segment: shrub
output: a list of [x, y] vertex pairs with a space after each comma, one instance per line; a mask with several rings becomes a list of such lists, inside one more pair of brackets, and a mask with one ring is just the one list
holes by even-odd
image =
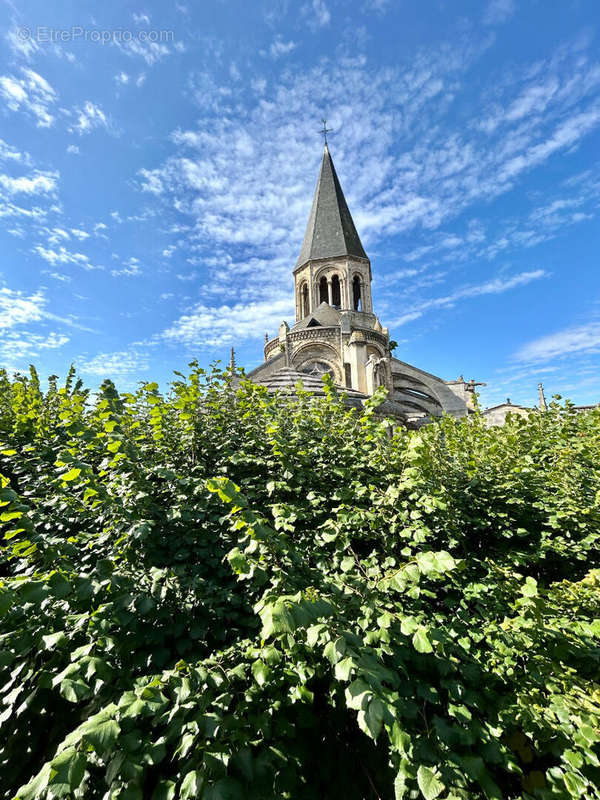
[[63, 798], [138, 800], [269, 798], [587, 798], [600, 797], [600, 621], [600, 410], [576, 415], [568, 404], [487, 430], [478, 415], [459, 422], [448, 417], [417, 432], [392, 429], [376, 418], [377, 395], [362, 416], [348, 409], [329, 384], [324, 398], [269, 396], [265, 389], [215, 369], [206, 373], [193, 362], [190, 376], [177, 375], [166, 397], [155, 382], [121, 394], [107, 380], [94, 400], [71, 372], [62, 388], [53, 377], [44, 393], [33, 368], [29, 377], [0, 375], [0, 521], [3, 533], [0, 569], [0, 798]]

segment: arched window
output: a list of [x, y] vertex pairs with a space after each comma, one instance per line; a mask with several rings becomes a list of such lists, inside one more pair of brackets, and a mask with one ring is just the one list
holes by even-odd
[[308, 316], [309, 312], [309, 303], [308, 286], [306, 282], [302, 285], [300, 294], [301, 314], [301, 318]]
[[321, 303], [323, 302], [328, 303], [329, 300], [328, 295], [328, 288], [327, 281], [326, 277], [321, 277], [319, 284], [319, 302]]
[[332, 305], [337, 308], [340, 308], [341, 304], [341, 294], [340, 281], [338, 275], [333, 275], [332, 280]]
[[363, 307], [361, 292], [361, 285], [360, 278], [357, 274], [353, 280], [352, 284], [353, 294], [353, 306], [354, 310], [359, 311], [363, 310], [362, 305]]

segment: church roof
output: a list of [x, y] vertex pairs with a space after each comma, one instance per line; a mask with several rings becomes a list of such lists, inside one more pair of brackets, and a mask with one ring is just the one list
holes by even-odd
[[293, 326], [293, 330], [298, 330], [303, 328], [319, 326], [330, 327], [339, 325], [341, 316], [339, 311], [332, 307], [327, 303], [323, 301], [312, 313], [298, 322]]
[[[297, 383], [301, 382], [305, 391], [318, 395], [324, 395], [325, 391], [322, 378], [318, 376], [300, 372], [291, 367], [283, 367], [258, 382], [267, 388], [270, 394], [279, 391], [294, 391]], [[343, 393], [353, 398], [366, 398], [366, 395], [356, 390], [335, 385], [335, 388], [341, 393]]]
[[296, 268], [313, 259], [329, 258], [339, 256], [353, 256], [361, 258], [367, 258], [347, 205], [327, 144], [325, 144], [320, 171], [308, 223]]

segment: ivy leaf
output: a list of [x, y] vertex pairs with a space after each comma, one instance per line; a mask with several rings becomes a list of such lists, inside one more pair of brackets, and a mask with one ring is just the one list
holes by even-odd
[[179, 796], [181, 800], [189, 800], [200, 796], [204, 785], [204, 778], [197, 770], [192, 770], [186, 774], [182, 782]]
[[533, 597], [538, 594], [537, 581], [530, 576], [526, 578], [525, 584], [521, 588], [521, 593], [526, 597]]
[[35, 777], [27, 784], [19, 789], [16, 796], [16, 800], [39, 800], [40, 797], [43, 797], [45, 791], [48, 786], [52, 770], [50, 762], [47, 762]]
[[414, 617], [410, 616], [404, 616], [401, 621], [401, 632], [405, 635], [409, 635], [413, 633], [419, 627], [419, 623]]
[[349, 679], [350, 672], [351, 672], [354, 665], [354, 660], [350, 656], [343, 659], [336, 663], [334, 672], [336, 679], [345, 681]]
[[118, 722], [113, 719], [109, 719], [96, 722], [87, 723], [84, 734], [85, 738], [98, 754], [102, 755], [112, 748], [115, 743], [120, 732], [120, 727]]
[[366, 709], [359, 711], [358, 718], [359, 725], [363, 731], [375, 741], [381, 731], [385, 710], [385, 706], [377, 696], [373, 696]]
[[257, 683], [261, 686], [265, 683], [270, 673], [270, 669], [262, 660], [258, 659], [252, 663], [252, 673]]
[[363, 708], [368, 698], [373, 693], [370, 687], [361, 677], [350, 684], [345, 691], [346, 704], [350, 709], [359, 710]]
[[81, 468], [72, 468], [65, 473], [60, 476], [62, 481], [66, 482], [70, 482], [76, 480], [79, 476], [81, 472]]
[[402, 729], [397, 721], [395, 721], [389, 730], [390, 740], [394, 748], [399, 752], [403, 754], [406, 754], [410, 745], [410, 737], [408, 733]]
[[60, 693], [65, 699], [72, 703], [77, 703], [89, 695], [90, 688], [86, 683], [81, 680], [73, 680], [69, 678], [66, 678], [60, 682]]
[[44, 645], [44, 649], [48, 650], [52, 650], [56, 648], [64, 645], [67, 641], [64, 631], [59, 631], [52, 634], [48, 634], [41, 637]]
[[274, 634], [283, 633], [290, 633], [294, 631], [296, 626], [293, 616], [286, 606], [285, 601], [280, 600], [275, 603], [267, 605], [260, 611], [260, 615], [263, 627], [261, 634], [261, 638], [266, 640]]
[[438, 572], [443, 573], [450, 571], [456, 568], [456, 560], [446, 551], [440, 551], [434, 554], [434, 564], [435, 568]]
[[417, 782], [425, 800], [435, 800], [445, 787], [443, 783], [439, 779], [433, 769], [423, 765], [418, 768], [417, 775]]
[[413, 645], [418, 652], [423, 653], [432, 653], [433, 648], [427, 634], [427, 628], [420, 626], [413, 635], [412, 641]]
[[54, 796], [59, 797], [66, 796], [79, 787], [84, 775], [86, 763], [86, 757], [74, 747], [70, 747], [61, 751], [50, 763], [51, 769], [48, 786]]
[[207, 488], [210, 492], [217, 493], [221, 500], [230, 503], [235, 503], [236, 506], [243, 507], [247, 506], [247, 500], [240, 492], [239, 487], [227, 478], [219, 477], [207, 480]]

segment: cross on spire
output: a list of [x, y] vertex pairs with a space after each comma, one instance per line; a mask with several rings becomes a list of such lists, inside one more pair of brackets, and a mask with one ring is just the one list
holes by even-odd
[[327, 120], [324, 118], [322, 118], [323, 127], [322, 128], [319, 132], [324, 136], [324, 142], [326, 146], [327, 144], [327, 134], [333, 132], [333, 129], [329, 129], [326, 124]]

